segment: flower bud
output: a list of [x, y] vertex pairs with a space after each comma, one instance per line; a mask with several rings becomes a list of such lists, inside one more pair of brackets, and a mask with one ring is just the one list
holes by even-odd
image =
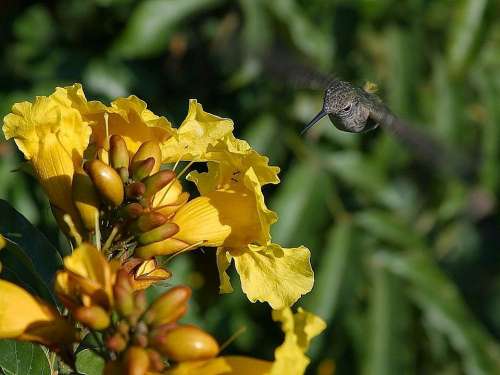
[[151, 157], [144, 160], [136, 162], [131, 169], [132, 169], [132, 176], [133, 180], [138, 181], [139, 181], [150, 175], [155, 165], [155, 158]]
[[155, 256], [166, 255], [173, 254], [189, 246], [189, 244], [174, 238], [168, 238], [161, 241], [151, 243], [147, 245], [141, 246], [136, 247], [134, 251], [134, 256], [143, 259], [149, 259]]
[[146, 232], [158, 227], [166, 223], [167, 218], [161, 214], [156, 212], [150, 212], [142, 215], [136, 221], [134, 226], [137, 230], [137, 232]]
[[129, 156], [126, 144], [122, 137], [118, 135], [112, 135], [110, 138], [110, 150], [109, 154], [111, 165], [116, 170], [122, 168], [127, 168], [128, 170], [129, 164]]
[[115, 300], [116, 308], [121, 316], [128, 317], [134, 312], [135, 304], [133, 296], [133, 289], [129, 279], [129, 275], [127, 271], [122, 269], [117, 274], [115, 283], [113, 289]]
[[107, 349], [108, 349], [115, 352], [121, 352], [126, 349], [127, 346], [127, 342], [124, 337], [120, 334], [119, 333], [115, 333], [115, 334], [107, 338], [105, 344]]
[[144, 198], [149, 198], [153, 197], [156, 193], [169, 184], [175, 177], [175, 172], [168, 170], [162, 170], [146, 178], [142, 181], [146, 187], [146, 191], [144, 194]]
[[86, 307], [85, 306], [77, 308], [72, 311], [74, 317], [83, 324], [92, 329], [97, 330], [102, 330], [108, 327], [110, 323], [110, 318], [108, 313], [102, 308], [96, 305]]
[[95, 186], [101, 197], [114, 206], [118, 206], [123, 202], [124, 194], [123, 183], [118, 173], [111, 167], [99, 160], [92, 160], [85, 163], [85, 169], [90, 176]]
[[144, 210], [142, 206], [138, 203], [133, 202], [119, 209], [118, 213], [117, 213], [120, 218], [127, 219], [134, 219], [138, 218], [142, 214]]
[[146, 323], [154, 326], [158, 326], [175, 322], [183, 316], [187, 312], [188, 302], [191, 296], [191, 289], [185, 286], [175, 286], [155, 300], [146, 313], [144, 319]]
[[146, 349], [149, 358], [150, 368], [152, 371], [159, 372], [161, 373], [165, 368], [166, 366], [161, 356], [157, 351], [150, 349]]
[[219, 345], [213, 337], [199, 328], [192, 325], [172, 325], [168, 326], [162, 326], [153, 332], [152, 337], [152, 346], [162, 354], [175, 362], [179, 362], [201, 360], [209, 359], [215, 357], [219, 351]]
[[124, 183], [128, 182], [130, 175], [129, 177], [129, 172], [128, 168], [123, 167], [118, 169], [117, 170], [117, 171], [121, 178], [123, 183]]
[[130, 375], [144, 375], [147, 373], [149, 366], [149, 357], [145, 349], [138, 346], [131, 346], [125, 353], [123, 360], [123, 374]]
[[139, 315], [142, 315], [146, 309], [147, 305], [147, 301], [145, 292], [142, 290], [138, 292], [134, 295], [134, 300], [136, 311]]
[[135, 182], [128, 185], [127, 184], [126, 190], [126, 194], [127, 198], [132, 199], [137, 199], [141, 197], [145, 192], [146, 190], [146, 186], [141, 182]]
[[160, 170], [161, 160], [161, 151], [159, 145], [156, 141], [147, 141], [142, 144], [137, 151], [132, 159], [131, 166], [132, 170], [135, 169], [135, 164], [152, 157], [156, 160], [151, 173], [155, 173]]
[[137, 239], [139, 244], [146, 245], [154, 242], [161, 241], [174, 235], [179, 231], [179, 226], [174, 223], [165, 223], [165, 224], [146, 232], [139, 235]]
[[94, 231], [96, 223], [96, 219], [99, 215], [99, 206], [101, 201], [90, 177], [81, 169], [74, 174], [72, 184], [72, 197], [84, 225], [88, 231]]

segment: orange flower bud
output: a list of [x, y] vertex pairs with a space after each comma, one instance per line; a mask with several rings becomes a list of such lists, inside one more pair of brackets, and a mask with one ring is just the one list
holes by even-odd
[[105, 329], [109, 326], [110, 322], [110, 317], [108, 313], [102, 308], [96, 305], [85, 307], [86, 306], [76, 308], [72, 312], [75, 319], [79, 321], [83, 324], [92, 329], [97, 330], [101, 330]]
[[103, 199], [114, 206], [118, 206], [123, 202], [124, 196], [124, 192], [123, 183], [118, 173], [108, 165], [99, 160], [92, 160], [86, 162], [84, 166], [87, 172], [90, 176], [97, 190]]
[[147, 141], [142, 144], [137, 151], [134, 156], [132, 160], [131, 165], [132, 170], [135, 169], [136, 164], [151, 157], [155, 158], [155, 163], [152, 170], [152, 174], [153, 173], [159, 172], [162, 159], [161, 155], [161, 151], [158, 142], [154, 141]]
[[142, 181], [146, 187], [146, 191], [144, 194], [144, 198], [151, 198], [159, 191], [169, 184], [175, 177], [175, 172], [168, 170], [162, 170], [146, 178]]
[[129, 279], [130, 277], [126, 270], [122, 269], [117, 275], [115, 284], [113, 288], [114, 295], [116, 307], [121, 316], [125, 317], [129, 316], [134, 313], [135, 304], [133, 296], [133, 289]]
[[179, 225], [172, 223], [165, 223], [165, 224], [144, 233], [138, 236], [138, 242], [142, 245], [146, 245], [154, 242], [161, 241], [174, 235], [179, 231]]
[[144, 375], [147, 373], [149, 366], [149, 357], [145, 349], [138, 346], [131, 346], [125, 353], [123, 360], [123, 374], [130, 375]]
[[121, 352], [126, 349], [127, 343], [125, 339], [121, 334], [117, 333], [106, 339], [106, 346], [109, 350], [117, 352]]
[[151, 213], [146, 213], [140, 216], [136, 222], [136, 225], [138, 232], [146, 232], [165, 224], [167, 220], [166, 217], [159, 213], [155, 212], [149, 212]]
[[126, 188], [126, 196], [130, 199], [137, 199], [141, 197], [145, 192], [146, 190], [146, 186], [141, 182], [136, 182], [129, 184]]
[[133, 202], [119, 209], [118, 214], [119, 217], [126, 219], [134, 219], [138, 218], [142, 214], [144, 210], [142, 206], [138, 203]]
[[150, 370], [162, 373], [166, 366], [161, 356], [157, 351], [150, 349], [146, 349], [147, 353], [149, 357], [150, 366]]
[[158, 326], [175, 322], [183, 316], [187, 312], [188, 302], [191, 296], [191, 288], [184, 286], [175, 286], [155, 300], [146, 313], [144, 319], [146, 323], [154, 326]]
[[96, 222], [96, 218], [99, 214], [99, 207], [101, 202], [99, 196], [91, 179], [82, 169], [74, 174], [72, 184], [72, 197], [84, 225], [88, 231], [94, 231]]
[[219, 351], [219, 345], [213, 337], [199, 328], [192, 325], [168, 325], [160, 327], [153, 332], [152, 337], [152, 346], [162, 354], [174, 361], [179, 362], [201, 360], [209, 359], [215, 357]]
[[132, 167], [131, 169], [132, 175], [133, 180], [138, 181], [139, 181], [150, 175], [155, 165], [155, 158], [151, 157], [144, 160], [136, 162]]
[[122, 137], [118, 135], [112, 135], [110, 138], [110, 151], [109, 155], [110, 161], [112, 167], [117, 170], [121, 168], [127, 168], [128, 170], [129, 164], [129, 156], [126, 144]]

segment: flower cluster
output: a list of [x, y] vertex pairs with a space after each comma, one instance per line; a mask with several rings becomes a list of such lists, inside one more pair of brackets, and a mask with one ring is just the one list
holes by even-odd
[[[169, 271], [157, 268], [154, 257], [207, 247], [216, 248], [220, 280], [220, 291], [224, 293], [232, 291], [227, 269], [233, 261], [241, 280], [242, 288], [250, 300], [268, 302], [275, 310], [292, 305], [302, 295], [311, 290], [313, 281], [309, 250], [305, 247], [285, 248], [271, 242], [270, 227], [277, 219], [277, 215], [266, 207], [261, 188], [267, 184], [277, 184], [279, 168], [268, 165], [268, 159], [255, 151], [245, 142], [234, 137], [232, 121], [205, 112], [200, 104], [191, 99], [187, 116], [179, 128], [173, 128], [168, 120], [151, 112], [143, 101], [134, 96], [117, 99], [109, 107], [100, 102], [87, 100], [80, 84], [58, 89], [49, 97], [37, 97], [34, 102], [17, 103], [5, 118], [3, 129], [7, 139], [14, 138], [19, 148], [30, 162], [48, 197], [61, 228], [75, 237], [80, 236], [103, 248], [110, 259], [116, 258], [127, 264], [137, 281], [143, 281], [142, 285], [169, 277]], [[206, 172], [191, 171], [185, 178], [196, 185], [199, 196], [191, 197], [183, 189], [181, 178], [193, 163], [206, 163]], [[183, 163], [188, 163], [181, 172], [175, 170]]]
[[[116, 99], [109, 106], [97, 101], [87, 101], [80, 84], [58, 89], [49, 96], [15, 104], [4, 120], [3, 130], [7, 139], [13, 138], [33, 169], [47, 196], [59, 226], [72, 242], [75, 251], [64, 259], [64, 268], [55, 273], [55, 293], [64, 308], [49, 304], [11, 282], [0, 280], [0, 338], [11, 338], [44, 344], [71, 367], [75, 366], [74, 346], [89, 334], [97, 341], [95, 351], [105, 359], [104, 374], [213, 374], [242, 373], [251, 368], [255, 374], [302, 374], [309, 361], [305, 355], [311, 339], [326, 327], [321, 319], [301, 309], [294, 315], [289, 307], [314, 286], [309, 251], [306, 247], [284, 248], [272, 242], [269, 228], [279, 217], [266, 206], [262, 190], [265, 185], [279, 183], [277, 167], [269, 166], [267, 158], [233, 135], [233, 122], [205, 112], [200, 104], [191, 99], [186, 119], [175, 129], [168, 120], [151, 112], [143, 101], [134, 96]], [[188, 309], [191, 290], [185, 286], [174, 286], [151, 303], [147, 302], [145, 289], [153, 283], [171, 278], [171, 272], [163, 267], [173, 255], [201, 248], [214, 248], [221, 293], [233, 292], [228, 271], [233, 262], [240, 277], [242, 289], [251, 302], [267, 302], [273, 309], [273, 319], [281, 322], [285, 337], [284, 343], [276, 349], [274, 362], [239, 356], [223, 356], [218, 341], [199, 327], [179, 322]], [[7, 243], [0, 234], [0, 249]]]

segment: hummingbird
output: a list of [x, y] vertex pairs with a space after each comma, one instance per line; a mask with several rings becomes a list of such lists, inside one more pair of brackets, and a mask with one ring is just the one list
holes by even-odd
[[[333, 125], [341, 131], [353, 133], [361, 133], [370, 131], [379, 127], [391, 133], [402, 143], [408, 146], [418, 158], [444, 171], [452, 173], [465, 180], [470, 178], [472, 173], [470, 161], [451, 151], [442, 143], [436, 140], [424, 131], [395, 115], [375, 93], [367, 91], [348, 82], [334, 78], [327, 81], [323, 77], [322, 82], [328, 82], [324, 91], [323, 106], [321, 110], [301, 131], [301, 135], [305, 134], [309, 129], [319, 122], [323, 117], [328, 116]], [[315, 83], [320, 82], [316, 79]]]

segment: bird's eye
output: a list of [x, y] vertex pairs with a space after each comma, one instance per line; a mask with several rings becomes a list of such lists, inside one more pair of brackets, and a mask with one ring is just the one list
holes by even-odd
[[343, 111], [347, 112], [351, 110], [352, 104], [353, 103], [350, 103], [346, 105], [343, 109]]

